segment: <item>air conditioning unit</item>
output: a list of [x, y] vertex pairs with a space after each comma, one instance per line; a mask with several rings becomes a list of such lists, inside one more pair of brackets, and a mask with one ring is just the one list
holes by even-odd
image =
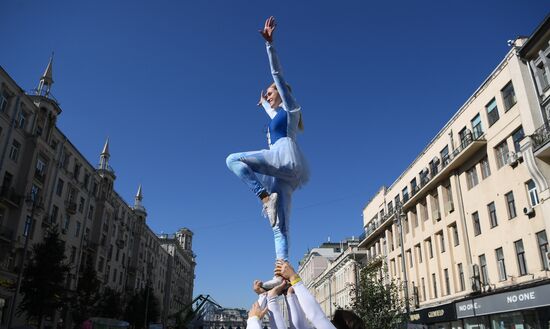
[[515, 167], [518, 165], [519, 159], [518, 153], [510, 152], [508, 155], [508, 163], [511, 167]]
[[526, 207], [523, 208], [523, 213], [528, 216], [533, 216], [535, 212], [534, 208], [533, 208], [530, 206]]

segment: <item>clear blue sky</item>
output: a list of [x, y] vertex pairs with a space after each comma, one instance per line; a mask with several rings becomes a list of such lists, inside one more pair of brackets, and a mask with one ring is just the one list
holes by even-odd
[[111, 140], [111, 163], [117, 172], [116, 190], [131, 203], [139, 184], [143, 183], [144, 203], [149, 212], [148, 223], [155, 231], [170, 233], [185, 225], [195, 232], [194, 249], [197, 255], [195, 294], [211, 294], [222, 306], [248, 307], [255, 298], [250, 288], [253, 279], [271, 277], [274, 254], [271, 229], [261, 214], [259, 202], [224, 165], [228, 153], [265, 148], [266, 115], [255, 106], [261, 89], [271, 82], [264, 45], [257, 31], [267, 16], [274, 15], [279, 21], [275, 41], [289, 82], [303, 108], [305, 131], [298, 139], [310, 162], [312, 173], [311, 183], [295, 194], [291, 228], [291, 259], [294, 264], [310, 249], [329, 239], [336, 241], [362, 232], [362, 207], [381, 185], [390, 185], [508, 52], [507, 41], [519, 35], [529, 35], [550, 10], [549, 1], [285, 1], [46, 1], [6, 0], [0, 11], [0, 63], [23, 89], [35, 88], [51, 53], [55, 51], [53, 92], [64, 110], [57, 124], [91, 162], [96, 163], [107, 135]]

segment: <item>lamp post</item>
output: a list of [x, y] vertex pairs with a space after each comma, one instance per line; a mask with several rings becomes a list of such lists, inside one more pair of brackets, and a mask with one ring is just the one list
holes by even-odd
[[405, 215], [401, 206], [396, 205], [394, 222], [397, 226], [399, 230], [399, 236], [402, 256], [401, 263], [403, 275], [405, 303], [407, 318], [410, 312], [409, 294], [408, 287], [408, 280], [406, 268], [405, 254], [404, 243], [403, 244], [404, 237], [403, 232], [402, 221]]
[[19, 267], [17, 279], [16, 287], [13, 298], [11, 303], [7, 326], [7, 329], [11, 329], [12, 327], [13, 318], [16, 306], [17, 306], [17, 301], [20, 290], [25, 262], [28, 248], [30, 231], [32, 227], [34, 218], [34, 214], [36, 203], [37, 195], [32, 194], [25, 198], [25, 202], [30, 208], [30, 216], [27, 216], [23, 233], [25, 237], [23, 252]]

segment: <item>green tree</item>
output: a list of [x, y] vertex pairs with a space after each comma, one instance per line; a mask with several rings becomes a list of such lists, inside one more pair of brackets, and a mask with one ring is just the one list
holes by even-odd
[[97, 312], [97, 316], [116, 319], [122, 319], [123, 310], [122, 306], [123, 304], [123, 300], [121, 294], [115, 290], [109, 287], [106, 287], [100, 297], [98, 303]]
[[385, 329], [396, 328], [404, 324], [406, 320], [405, 305], [404, 300], [399, 297], [400, 292], [402, 292], [403, 285], [389, 276], [387, 268], [383, 260], [379, 260], [362, 267], [358, 285], [354, 289], [354, 297], [352, 301], [352, 307], [354, 312], [363, 319], [366, 329]]
[[21, 286], [22, 300], [18, 308], [18, 314], [25, 312], [28, 320], [32, 320], [37, 322], [41, 329], [45, 316], [54, 314], [55, 310], [61, 308], [66, 302], [66, 296], [65, 281], [70, 268], [65, 262], [65, 243], [59, 237], [57, 226], [47, 231], [43, 242], [34, 244], [31, 250], [29, 261], [23, 272], [23, 278]]
[[[125, 314], [125, 319], [135, 328], [144, 328], [145, 320], [145, 310], [147, 307], [147, 324], [151, 323], [158, 322], [160, 311], [159, 301], [155, 296], [151, 287], [147, 285], [147, 287], [133, 295], [128, 301]], [[148, 296], [148, 304], [145, 303]]]
[[100, 297], [99, 289], [100, 285], [93, 263], [89, 258], [85, 265], [82, 273], [79, 279], [76, 292], [72, 302], [71, 314], [76, 325], [80, 325], [84, 321], [89, 318], [96, 315], [97, 307]]

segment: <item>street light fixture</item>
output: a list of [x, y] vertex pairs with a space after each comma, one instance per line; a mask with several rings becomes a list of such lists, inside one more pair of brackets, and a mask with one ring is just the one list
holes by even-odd
[[405, 303], [407, 318], [410, 312], [409, 294], [408, 287], [408, 280], [406, 268], [405, 254], [404, 245], [404, 236], [402, 222], [406, 215], [405, 214], [400, 204], [396, 204], [394, 222], [397, 226], [399, 230], [399, 237], [401, 249], [401, 263], [403, 275]]

